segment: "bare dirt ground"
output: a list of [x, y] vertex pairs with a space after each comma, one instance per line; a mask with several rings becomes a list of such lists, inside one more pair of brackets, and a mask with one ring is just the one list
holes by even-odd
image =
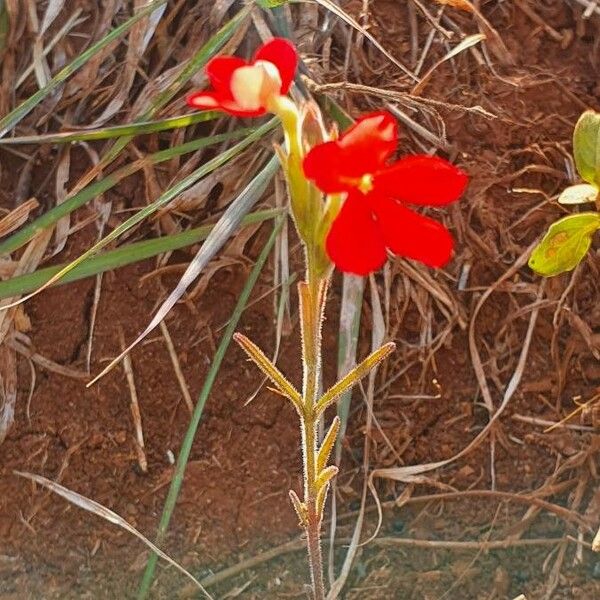
[[[528, 599], [592, 599], [600, 596], [600, 558], [576, 542], [580, 533], [588, 545], [600, 519], [598, 483], [598, 418], [590, 410], [549, 433], [536, 420], [556, 422], [600, 392], [599, 259], [595, 250], [574, 273], [542, 283], [524, 264], [525, 252], [561, 210], [550, 198], [568, 184], [570, 139], [574, 122], [585, 107], [599, 107], [598, 15], [585, 20], [578, 3], [549, 0], [540, 2], [476, 2], [497, 35], [484, 47], [479, 44], [436, 67], [417, 93], [423, 100], [406, 97], [414, 85], [374, 47], [339, 23], [324, 47], [315, 34], [304, 55], [318, 85], [339, 84], [331, 93], [353, 116], [392, 99], [353, 84], [395, 92], [398, 109], [428, 132], [425, 136], [412, 125], [403, 125], [402, 152], [436, 148], [462, 166], [473, 180], [466, 196], [446, 217], [457, 238], [457, 254], [445, 273], [435, 273], [398, 261], [375, 279], [384, 302], [388, 336], [399, 344], [395, 357], [379, 376], [373, 401], [377, 426], [370, 429], [370, 470], [449, 459], [473, 440], [500, 406], [512, 377], [520, 380], [491, 434], [462, 458], [412, 481], [373, 479], [385, 513], [379, 539], [361, 549], [345, 591], [346, 599], [505, 599], [524, 593]], [[36, 366], [33, 381], [29, 361], [19, 357], [16, 423], [0, 450], [0, 598], [133, 598], [148, 552], [128, 534], [12, 474], [16, 470], [42, 474], [114, 510], [152, 539], [173, 470], [169, 455], [177, 452], [189, 418], [164, 338], [158, 332], [133, 352], [132, 363], [144, 428], [148, 473], [138, 470], [125, 374], [120, 366], [89, 390], [84, 381]], [[245, 407], [261, 380], [236, 347], [231, 347], [204, 413], [165, 550], [194, 574], [203, 577], [297, 538], [297, 523], [286, 492], [300, 486], [298, 436], [292, 408], [265, 388]], [[227, 266], [218, 270], [202, 294], [176, 306], [166, 321], [192, 399], [197, 397], [221, 333], [266, 235], [259, 230]], [[421, 76], [458, 43], [451, 30], [477, 35], [483, 25], [471, 14], [425, 1], [426, 16], [412, 1], [378, 0], [344, 5], [397, 59], [412, 68], [425, 56]], [[120, 350], [120, 329], [129, 341], [145, 327], [157, 304], [176, 283], [181, 269], [155, 275], [156, 261], [147, 261], [104, 276], [92, 347], [91, 373], [98, 373]], [[26, 305], [26, 329], [36, 352], [62, 366], [84, 373], [95, 278], [44, 292]], [[216, 598], [300, 598], [307, 573], [303, 552], [282, 546], [278, 554], [211, 588]], [[356, 392], [338, 482], [338, 540], [350, 537], [360, 503], [366, 414], [362, 393]], [[239, 328], [269, 352], [275, 344], [271, 265], [264, 271]], [[341, 279], [335, 277], [325, 331], [326, 382], [334, 377]], [[297, 323], [293, 314], [282, 341], [280, 367], [294, 382], [300, 379]], [[160, 566], [153, 598], [192, 597], [188, 582], [171, 568]], [[1, 205], [8, 210], [25, 160], [2, 151]], [[107, 196], [120, 210], [145, 205], [144, 183], [132, 176]], [[51, 153], [35, 167], [29, 187], [52, 206], [55, 188], [46, 178], [57, 157]], [[97, 229], [91, 224], [69, 236], [65, 250], [53, 262], [74, 258], [95, 241]], [[372, 306], [367, 293], [359, 355], [369, 352]], [[369, 497], [365, 535], [374, 531], [377, 518]], [[172, 256], [168, 264], [186, 264], [192, 255], [182, 251]], [[86, 165], [83, 150], [76, 150], [74, 164]], [[139, 147], [151, 148], [158, 143], [151, 135]], [[339, 566], [344, 554], [344, 544], [335, 547]]]

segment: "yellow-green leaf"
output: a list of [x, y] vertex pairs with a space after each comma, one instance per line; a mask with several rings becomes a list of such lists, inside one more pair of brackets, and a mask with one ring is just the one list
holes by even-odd
[[591, 110], [583, 113], [575, 127], [573, 139], [574, 153], [574, 158], [577, 169], [582, 179], [591, 184], [600, 187], [600, 114]]
[[567, 205], [574, 205], [578, 204], [591, 203], [595, 202], [597, 195], [598, 197], [599, 192], [598, 188], [593, 185], [587, 184], [578, 184], [567, 188], [561, 193], [558, 199], [559, 203]]
[[258, 0], [258, 5], [265, 9], [278, 8], [276, 7], [282, 6], [288, 2], [290, 0]]
[[552, 224], [541, 242], [534, 250], [529, 260], [529, 265], [532, 270], [541, 275], [548, 277], [572, 270], [579, 264], [589, 250], [593, 235], [600, 227], [600, 213], [594, 212], [586, 212], [565, 217]]

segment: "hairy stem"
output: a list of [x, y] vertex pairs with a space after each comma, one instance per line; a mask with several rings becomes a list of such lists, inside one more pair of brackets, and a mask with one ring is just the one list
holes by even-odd
[[273, 98], [271, 109], [281, 120], [286, 136], [287, 153], [283, 156], [282, 161], [288, 185], [291, 209], [298, 232], [305, 246], [307, 272], [305, 282], [299, 284], [301, 330], [302, 334], [303, 383], [300, 417], [303, 459], [304, 498], [302, 507], [295, 507], [306, 532], [313, 596], [313, 600], [325, 600], [325, 593], [320, 535], [322, 512], [323, 485], [319, 484], [317, 430], [319, 415], [317, 404], [320, 390], [321, 352], [321, 331], [328, 280], [328, 264], [319, 259], [319, 244], [316, 238], [320, 219], [320, 193], [316, 194], [304, 175], [302, 165], [304, 150], [303, 146], [301, 117], [297, 106], [287, 97]]
[[305, 494], [304, 502], [307, 508], [307, 519], [305, 524], [307, 540], [307, 546], [314, 600], [323, 600], [325, 596], [322, 557], [320, 538], [320, 530], [322, 515], [318, 514], [316, 480], [316, 423], [310, 418], [305, 417], [302, 421], [303, 435]]
[[325, 596], [322, 556], [320, 538], [320, 530], [322, 519], [322, 513], [318, 503], [317, 462], [318, 452], [316, 431], [318, 418], [317, 408], [321, 365], [321, 330], [327, 285], [327, 281], [313, 277], [309, 267], [308, 272], [308, 282], [300, 284], [299, 288], [301, 303], [301, 317], [304, 373], [303, 390], [303, 413], [301, 418], [304, 477], [304, 503], [306, 507], [306, 520], [304, 524], [306, 531], [309, 560], [314, 600], [323, 600]]

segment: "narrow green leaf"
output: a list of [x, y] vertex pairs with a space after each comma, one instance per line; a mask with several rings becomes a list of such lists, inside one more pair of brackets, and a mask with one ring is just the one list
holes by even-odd
[[339, 470], [338, 466], [331, 466], [327, 467], [320, 472], [315, 482], [315, 488], [319, 489], [330, 483], [331, 479], [336, 476]]
[[[156, 200], [143, 208], [118, 226], [106, 236], [51, 278], [49, 282], [53, 283], [61, 278], [83, 261], [96, 253], [140, 222], [153, 214], [195, 183], [224, 164], [271, 129], [277, 123], [277, 119], [272, 119], [246, 138], [246, 139], [204, 164], [164, 193]], [[219, 221], [222, 229], [223, 224]]]
[[46, 85], [31, 96], [0, 120], [0, 137], [2, 137], [16, 125], [46, 97], [55, 89], [65, 81], [88, 61], [101, 50], [110, 44], [142, 19], [153, 12], [158, 7], [165, 4], [168, 0], [155, 0], [127, 20], [122, 24], [109, 32], [105, 37], [77, 56], [74, 60], [55, 75]]
[[205, 111], [160, 120], [146, 121], [90, 130], [85, 129], [49, 134], [17, 137], [0, 139], [0, 145], [59, 143], [64, 143], [76, 141], [92, 141], [153, 133], [180, 128], [222, 117], [222, 113], [214, 111]]
[[319, 99], [319, 103], [325, 112], [337, 123], [341, 130], [344, 130], [350, 127], [355, 122], [338, 103], [327, 95], [321, 95]]
[[588, 203], [594, 203], [599, 193], [598, 188], [593, 185], [587, 184], [578, 184], [567, 188], [561, 193], [558, 199], [558, 202], [565, 205], [572, 205]]
[[271, 9], [279, 7], [286, 4], [291, 0], [256, 0], [259, 6], [264, 9]]
[[239, 332], [234, 333], [234, 339], [263, 373], [277, 388], [281, 394], [290, 399], [301, 416], [303, 413], [303, 401], [302, 396], [256, 344]]
[[325, 436], [318, 452], [317, 463], [316, 468], [317, 472], [321, 472], [327, 465], [328, 460], [338, 435], [340, 426], [340, 418], [336, 415], [333, 420], [328, 431]]
[[[195, 436], [207, 400], [210, 394], [224, 357], [245, 307], [251, 292], [268, 257], [285, 218], [280, 218], [277, 222], [269, 239], [263, 248], [240, 296], [231, 318], [221, 340], [198, 399], [191, 421], [183, 441], [157, 532], [156, 543], [160, 545], [168, 529], [181, 487]], [[158, 557], [154, 552], [149, 558], [137, 596], [138, 600], [144, 600], [148, 595], [151, 586]]]
[[600, 228], [600, 214], [596, 212], [587, 212], [565, 217], [552, 224], [543, 239], [533, 252], [529, 260], [529, 265], [532, 270], [541, 275], [548, 277], [572, 270], [580, 263], [590, 248], [593, 234]]
[[293, 490], [289, 490], [289, 495], [290, 499], [298, 517], [300, 526], [302, 527], [306, 527], [308, 520], [308, 512], [304, 503], [299, 499], [297, 495]]
[[[159, 238], [142, 241], [125, 245], [117, 249], [98, 254], [84, 261], [65, 275], [56, 285], [62, 285], [150, 258], [163, 253], [180, 249], [205, 240], [216, 224], [208, 224], [188, 231]], [[16, 296], [27, 293], [39, 288], [68, 265], [63, 264], [45, 268], [0, 282], [0, 299]], [[257, 223], [277, 216], [282, 210], [272, 209], [248, 214], [242, 221], [242, 225]]]
[[[40, 231], [51, 226], [61, 218], [71, 213], [96, 197], [108, 191], [124, 179], [142, 168], [146, 160], [155, 165], [175, 157], [188, 153], [210, 145], [234, 139], [247, 134], [251, 135], [255, 130], [249, 129], [241, 129], [226, 133], [204, 138], [199, 138], [190, 142], [154, 153], [144, 159], [128, 164], [100, 180], [91, 184], [40, 216], [0, 243], [0, 257], [8, 254], [18, 249], [34, 237]], [[232, 148], [240, 150], [245, 146], [245, 140]], [[231, 158], [236, 155], [237, 150], [228, 156]]]
[[395, 350], [395, 344], [392, 342], [388, 342], [372, 353], [348, 373], [328, 390], [323, 395], [318, 401], [316, 407], [317, 414], [324, 412], [329, 405], [351, 389], [355, 385], [390, 354]]
[[574, 158], [577, 169], [582, 179], [588, 183], [594, 185], [598, 188], [600, 187], [600, 114], [594, 111], [589, 110], [582, 114], [575, 127], [573, 138]]

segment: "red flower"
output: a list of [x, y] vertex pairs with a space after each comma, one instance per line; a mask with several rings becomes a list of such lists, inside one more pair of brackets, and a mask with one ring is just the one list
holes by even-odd
[[457, 200], [467, 185], [467, 176], [460, 170], [441, 158], [424, 155], [409, 156], [389, 165], [388, 160], [396, 150], [398, 134], [396, 120], [387, 112], [377, 112], [361, 118], [337, 140], [315, 146], [305, 158], [303, 165], [305, 175], [327, 194], [346, 193], [346, 199], [327, 236], [326, 249], [331, 260], [341, 271], [364, 275], [379, 269], [387, 258], [387, 248], [395, 254], [417, 260], [433, 267], [442, 267], [450, 259], [453, 247], [453, 240], [449, 232], [441, 223], [416, 213], [405, 205], [443, 206]]
[[287, 94], [293, 80], [297, 64], [297, 53], [295, 47], [284, 38], [275, 38], [259, 48], [252, 61], [248, 62], [240, 58], [232, 56], [218, 56], [209, 61], [205, 70], [214, 90], [194, 93], [187, 98], [187, 103], [194, 108], [220, 110], [236, 116], [257, 117], [268, 111], [270, 102], [276, 97]]

